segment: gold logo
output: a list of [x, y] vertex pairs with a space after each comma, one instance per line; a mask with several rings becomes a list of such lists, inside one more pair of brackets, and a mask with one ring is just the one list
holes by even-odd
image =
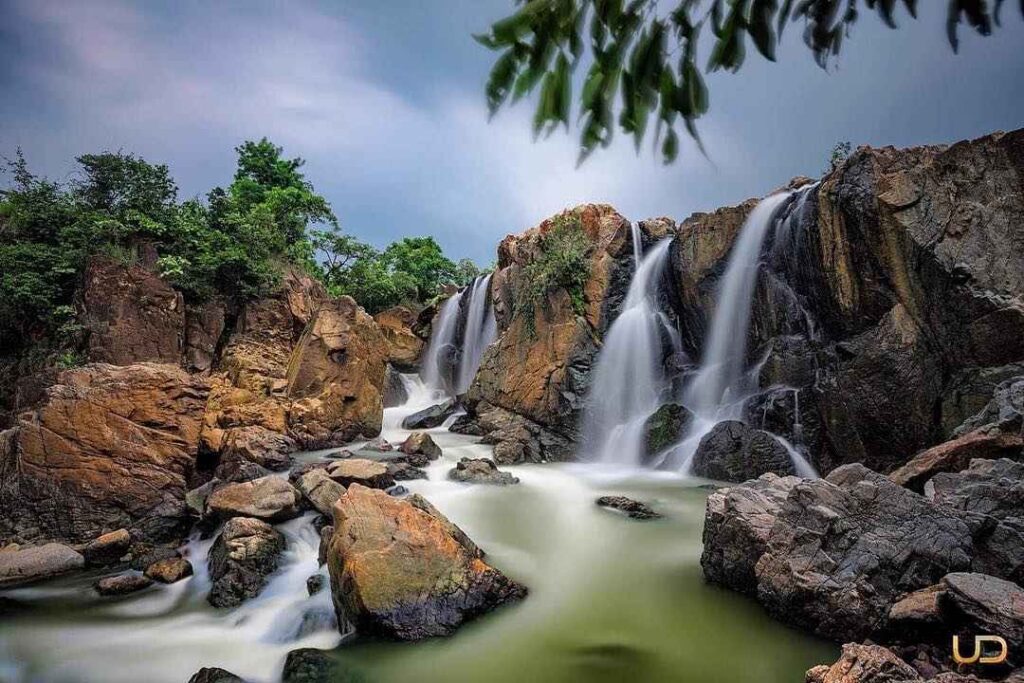
[[[1002, 637], [991, 635], [980, 635], [974, 637], [974, 651], [972, 657], [963, 657], [960, 652], [959, 636], [953, 635], [952, 640], [952, 652], [954, 661], [958, 664], [998, 664], [1004, 662], [1008, 655], [1008, 647], [1006, 642]], [[1000, 653], [983, 656], [983, 643], [993, 643], [999, 645]]]

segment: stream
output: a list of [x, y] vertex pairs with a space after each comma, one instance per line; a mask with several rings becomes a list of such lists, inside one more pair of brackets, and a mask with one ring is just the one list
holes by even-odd
[[[369, 682], [642, 681], [797, 683], [812, 665], [836, 659], [838, 648], [776, 623], [751, 599], [705, 584], [699, 562], [707, 483], [673, 472], [610, 468], [603, 464], [546, 464], [502, 467], [522, 480], [517, 486], [497, 487], [449, 482], [446, 473], [462, 457], [490, 457], [491, 447], [441, 427], [428, 431], [445, 453], [428, 468], [429, 479], [400, 482], [410, 490], [424, 495], [487, 552], [488, 562], [530, 588], [527, 599], [466, 624], [452, 637], [411, 644], [370, 642], [341, 638], [334, 624], [329, 589], [309, 597], [305, 579], [327, 569], [317, 567], [318, 535], [313, 527], [313, 513], [278, 526], [289, 542], [280, 567], [259, 596], [230, 611], [207, 605], [206, 554], [213, 540], [191, 540], [184, 549], [197, 571], [193, 577], [169, 586], [158, 585], [124, 598], [100, 598], [90, 586], [103, 572], [92, 572], [0, 594], [0, 680], [4, 683], [116, 683], [121, 682], [184, 683], [201, 667], [219, 666], [255, 683], [278, 681], [287, 652], [300, 647], [333, 648]], [[409, 434], [399, 426], [403, 417], [435, 401], [412, 376], [404, 379], [413, 392], [407, 405], [385, 410], [383, 437], [397, 445]], [[635, 521], [595, 505], [595, 498], [612, 493], [643, 500], [666, 516], [659, 521]], [[297, 454], [296, 463], [322, 458], [327, 452]]]

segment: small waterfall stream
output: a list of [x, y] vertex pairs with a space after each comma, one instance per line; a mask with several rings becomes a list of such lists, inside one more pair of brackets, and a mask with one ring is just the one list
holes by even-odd
[[484, 350], [494, 341], [496, 334], [496, 322], [490, 302], [489, 291], [492, 273], [475, 279], [468, 289], [469, 298], [466, 305], [468, 310], [462, 344], [461, 356], [455, 385], [456, 393], [461, 394], [468, 390], [479, 366]]
[[424, 382], [432, 391], [451, 394], [451, 361], [456, 351], [454, 346], [461, 298], [466, 290], [462, 290], [453, 295], [443, 303], [434, 321], [428, 346], [424, 354], [421, 372]]
[[[425, 384], [436, 394], [449, 396], [462, 394], [468, 389], [479, 367], [484, 351], [496, 338], [496, 322], [490, 302], [489, 290], [492, 274], [488, 274], [474, 278], [472, 283], [452, 296], [443, 303], [434, 322], [434, 326], [427, 349], [424, 354], [421, 375]], [[464, 320], [461, 338], [459, 338], [460, 318]]]
[[639, 228], [634, 224], [632, 235], [635, 262], [637, 266], [620, 313], [606, 333], [589, 394], [589, 405], [584, 421], [585, 452], [590, 460], [635, 467], [641, 465], [644, 454], [644, 422], [660, 404], [666, 385], [663, 363], [666, 341], [678, 348], [678, 334], [657, 306], [657, 292], [667, 260], [672, 238], [666, 238], [653, 247], [648, 255], [642, 257], [642, 240]]

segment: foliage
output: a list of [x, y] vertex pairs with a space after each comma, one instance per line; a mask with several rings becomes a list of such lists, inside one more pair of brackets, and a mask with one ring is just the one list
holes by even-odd
[[[897, 0], [677, 0], [669, 12], [659, 12], [658, 0], [517, 0], [519, 10], [493, 24], [487, 34], [475, 36], [484, 46], [499, 52], [486, 83], [487, 102], [493, 114], [511, 98], [513, 102], [540, 88], [533, 124], [535, 135], [548, 134], [561, 123], [568, 129], [573, 101], [572, 75], [589, 50], [589, 65], [578, 99], [581, 125], [580, 163], [600, 146], [608, 146], [612, 140], [617, 112], [618, 126], [640, 146], [652, 114], [656, 117], [653, 145], [660, 144], [665, 164], [674, 160], [678, 153], [677, 121], [681, 120], [685, 130], [700, 145], [695, 121], [709, 110], [709, 94], [697, 63], [701, 35], [711, 32], [710, 56], [704, 69], [738, 71], [745, 59], [747, 36], [761, 55], [774, 62], [777, 44], [787, 23], [804, 20], [804, 42], [823, 69], [840, 50], [863, 6], [876, 12], [888, 26], [896, 28]], [[948, 0], [947, 35], [954, 52], [958, 46], [958, 27], [962, 21], [982, 35], [988, 35], [998, 23], [1003, 0], [997, 0], [993, 12], [983, 0]], [[901, 1], [911, 17], [916, 17], [917, 0]]]
[[443, 255], [443, 251], [432, 236], [404, 238], [391, 244], [384, 250], [382, 257], [390, 270], [397, 273], [404, 273], [415, 285], [418, 300], [424, 301], [433, 297], [439, 292], [442, 286], [458, 284], [458, 272], [454, 263]]
[[548, 230], [539, 237], [538, 256], [524, 267], [522, 275], [522, 285], [517, 289], [513, 314], [523, 316], [528, 329], [533, 330], [536, 308], [544, 302], [549, 292], [558, 288], [564, 289], [570, 296], [574, 312], [578, 315], [584, 314], [584, 287], [589, 275], [588, 242], [578, 215], [570, 210], [552, 218], [552, 223]]
[[850, 142], [846, 141], [840, 141], [834, 146], [830, 154], [829, 161], [829, 165], [825, 170], [823, 175], [835, 170], [850, 154], [852, 150], [852, 146]]
[[463, 258], [458, 261], [455, 265], [455, 277], [457, 284], [464, 286], [469, 284], [476, 278], [483, 274], [481, 270], [471, 259]]

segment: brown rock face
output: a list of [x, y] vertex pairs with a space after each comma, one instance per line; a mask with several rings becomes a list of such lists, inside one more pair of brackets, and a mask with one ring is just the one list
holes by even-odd
[[21, 415], [0, 461], [0, 537], [28, 539], [61, 539], [71, 542], [86, 542], [111, 529], [126, 528], [149, 540], [180, 539], [189, 526], [184, 497], [197, 454], [202, 416], [208, 392], [206, 381], [173, 366], [144, 363], [124, 367], [96, 364], [62, 373], [43, 404], [34, 411]]
[[329, 464], [326, 470], [330, 478], [346, 487], [355, 483], [366, 487], [384, 489], [394, 485], [394, 480], [388, 472], [388, 467], [385, 463], [358, 458], [352, 458], [335, 461]]
[[380, 492], [354, 484], [335, 506], [335, 530], [327, 553], [333, 593], [340, 623], [352, 622], [360, 633], [392, 639], [411, 640], [450, 634], [464, 622], [509, 601], [524, 597], [527, 590], [484, 562], [480, 551], [462, 532], [419, 496], [399, 500]]
[[842, 655], [838, 661], [831, 665], [820, 665], [807, 672], [805, 683], [907, 683], [923, 680], [915, 669], [903, 661], [889, 649], [876, 645], [863, 645], [852, 643], [843, 646]]
[[289, 414], [289, 425], [292, 433], [305, 448], [318, 448], [339, 445], [361, 435], [372, 438], [380, 433], [383, 410], [383, 392], [387, 358], [387, 346], [375, 321], [349, 297], [341, 297], [324, 303], [316, 312], [313, 319], [300, 339], [288, 365], [287, 380], [287, 393], [292, 402]]
[[106, 257], [94, 257], [87, 267], [83, 292], [83, 300], [85, 311], [85, 325], [89, 331], [89, 359], [98, 362], [125, 365], [146, 361], [176, 364], [181, 362], [184, 343], [185, 309], [182, 295], [155, 274], [137, 265], [127, 266]]
[[967, 469], [972, 459], [994, 459], [1006, 456], [1020, 458], [1024, 444], [1024, 435], [986, 430], [982, 429], [923, 451], [889, 475], [894, 482], [920, 492], [927, 481], [937, 474], [947, 472], [957, 472]]
[[271, 522], [284, 521], [298, 516], [301, 494], [283, 477], [268, 476], [255, 480], [227, 485], [215, 490], [207, 500], [207, 507], [210, 512], [224, 518], [243, 516]]
[[68, 547], [54, 542], [40, 546], [0, 552], [0, 588], [8, 588], [54, 577], [65, 573], [83, 568], [85, 561], [81, 554]]
[[397, 368], [404, 371], [414, 371], [418, 366], [420, 354], [424, 346], [424, 341], [413, 332], [413, 326], [417, 323], [416, 315], [406, 307], [396, 306], [373, 316], [388, 346], [388, 359]]
[[211, 370], [216, 360], [217, 348], [225, 329], [227, 310], [225, 302], [220, 299], [214, 299], [201, 305], [187, 307], [185, 318], [185, 366], [192, 371], [202, 372]]

